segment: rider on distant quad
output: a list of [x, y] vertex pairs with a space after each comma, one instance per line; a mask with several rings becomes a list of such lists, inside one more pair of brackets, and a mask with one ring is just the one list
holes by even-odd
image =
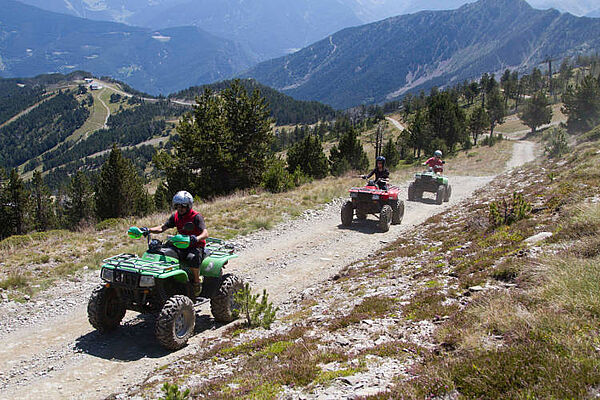
[[360, 176], [364, 179], [368, 179], [375, 174], [376, 182], [381, 190], [387, 190], [387, 185], [389, 181], [389, 174], [390, 176], [389, 170], [385, 167], [386, 159], [382, 156], [378, 156], [376, 159], [376, 166], [374, 170], [370, 174]]
[[424, 165], [429, 167], [435, 173], [439, 173], [440, 175], [443, 171], [444, 160], [443, 162], [442, 159], [442, 151], [437, 149], [434, 153], [434, 157], [429, 158], [424, 164]]
[[142, 230], [147, 229], [147, 232], [154, 233], [161, 233], [170, 228], [177, 228], [178, 234], [189, 235], [190, 239], [190, 247], [185, 250], [179, 250], [179, 252], [185, 252], [184, 257], [190, 254], [193, 256], [189, 266], [192, 271], [194, 279], [194, 295], [199, 296], [201, 289], [199, 274], [199, 269], [203, 259], [206, 240], [209, 236], [203, 216], [193, 209], [193, 197], [188, 191], [179, 191], [173, 198], [172, 204], [176, 212], [170, 216], [168, 220], [161, 226], [157, 226], [152, 228], [143, 228]]

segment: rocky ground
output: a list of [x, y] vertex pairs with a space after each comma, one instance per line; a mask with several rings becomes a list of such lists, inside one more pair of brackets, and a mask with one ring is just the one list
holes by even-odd
[[[363, 318], [361, 323], [342, 332], [333, 329], [325, 336], [315, 326], [332, 323], [331, 309], [337, 313], [350, 310], [365, 298], [381, 296], [400, 298], [399, 305], [408, 300], [418, 284], [399, 271], [380, 281], [367, 277], [340, 285], [339, 271], [352, 264], [350, 271], [371, 265], [361, 260], [381, 255], [381, 249], [398, 238], [408, 236], [420, 224], [446, 209], [460, 210], [474, 191], [488, 183], [493, 177], [452, 176], [453, 197], [449, 205], [437, 206], [430, 201], [407, 204], [404, 222], [384, 234], [378, 233], [374, 219], [355, 224], [349, 229], [341, 228], [339, 220], [340, 198], [319, 210], [308, 211], [302, 217], [282, 224], [269, 231], [260, 231], [235, 240], [241, 256], [227, 270], [240, 275], [256, 289], [266, 288], [280, 309], [280, 320], [271, 331], [254, 331], [243, 333], [234, 339], [234, 343], [277, 332], [286, 332], [295, 321], [306, 316], [314, 328], [307, 327], [307, 347], [329, 346], [343, 348], [345, 356], [322, 366], [322, 370], [335, 377], [340, 366], [355, 373], [332, 380], [333, 384], [307, 389], [289, 386], [282, 389], [287, 397], [293, 398], [353, 395], [360, 389], [366, 394], [391, 384], [391, 378], [410, 368], [410, 361], [381, 357], [371, 347], [405, 338], [427, 349], [427, 338], [436, 323], [430, 321], [398, 330], [401, 314], [383, 319]], [[209, 315], [206, 306], [198, 308], [197, 333], [186, 348], [178, 352], [168, 353], [157, 347], [152, 335], [153, 321], [128, 312], [123, 328], [114, 334], [99, 336], [87, 323], [85, 306], [91, 289], [98, 283], [97, 271], [86, 270], [68, 281], [55, 286], [24, 302], [15, 302], [4, 294], [0, 306], [0, 336], [6, 344], [0, 351], [0, 398], [102, 398], [114, 392], [121, 392], [120, 398], [137, 394], [136, 389], [130, 390], [132, 383], [142, 382], [150, 375], [150, 382], [160, 382], [162, 374], [155, 375], [156, 368], [169, 364], [166, 372], [185, 364], [185, 357], [204, 351], [209, 343], [218, 342], [227, 328], [216, 325]], [[533, 143], [515, 143], [515, 155], [511, 165], [518, 165], [533, 158]], [[209, 362], [211, 373], [223, 376], [235, 366], [235, 362]], [[201, 386], [208, 376], [200, 374], [192, 386]], [[419, 351], [408, 347], [403, 353], [410, 355]], [[372, 351], [361, 358], [347, 356]]]
[[[260, 329], [236, 331], [232, 329], [195, 343], [186, 356], [154, 371], [144, 381], [112, 397], [118, 399], [158, 398], [164, 382], [177, 383], [183, 389], [191, 389], [193, 397], [202, 398], [261, 398], [304, 399], [353, 399], [377, 395], [393, 388], [402, 380], [418, 379], [412, 367], [443, 346], [434, 335], [435, 329], [457, 311], [493, 292], [511, 293], [518, 289], [517, 284], [469, 274], [458, 276], [449, 261], [476, 251], [472, 242], [460, 242], [460, 235], [453, 239], [457, 245], [449, 247], [440, 240], [440, 232], [458, 236], [466, 223], [487, 224], [487, 216], [473, 211], [486, 209], [492, 199], [508, 196], [528, 184], [535, 175], [518, 170], [511, 175], [502, 175], [469, 198], [403, 233], [399, 240], [359, 261], [348, 266], [324, 281], [315, 284], [279, 304], [279, 317], [270, 330]], [[507, 255], [497, 259], [536, 258], [542, 251], [539, 242], [552, 235], [547, 232], [538, 232], [534, 229], [531, 236], [524, 240], [528, 247], [516, 251], [506, 245]], [[315, 366], [315, 370], [307, 371], [295, 363]], [[304, 382], [297, 380], [304, 374], [310, 377]], [[286, 374], [293, 374], [297, 379], [289, 379]], [[294, 352], [299, 349], [303, 355]]]

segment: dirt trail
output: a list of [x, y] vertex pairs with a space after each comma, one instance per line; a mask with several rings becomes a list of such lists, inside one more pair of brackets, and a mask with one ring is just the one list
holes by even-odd
[[110, 108], [108, 106], [101, 97], [101, 95], [99, 95], [96, 97], [104, 107], [105, 108], [107, 112], [104, 122], [103, 127], [104, 129], [108, 129], [108, 125], [107, 124], [111, 114]]
[[55, 93], [43, 99], [24, 110], [15, 115], [8, 120], [1, 124], [0, 125], [0, 129], [10, 124], [35, 109], [42, 104], [47, 101], [55, 97], [57, 94]]
[[[197, 334], [191, 340], [189, 346], [175, 353], [168, 353], [156, 345], [153, 336], [153, 320], [140, 318], [134, 313], [128, 313], [124, 324], [117, 332], [101, 337], [88, 324], [85, 306], [89, 292], [80, 291], [80, 305], [67, 314], [49, 319], [37, 325], [19, 329], [2, 337], [4, 345], [0, 350], [0, 399], [27, 398], [62, 399], [100, 399], [112, 393], [122, 391], [132, 383], [144, 379], [151, 370], [192, 352], [198, 351], [198, 344], [202, 339], [219, 333], [220, 327], [211, 322], [207, 305], [201, 306], [196, 326]], [[348, 264], [366, 257], [402, 235], [405, 231], [447, 208], [467, 198], [477, 189], [489, 182], [493, 177], [452, 176], [453, 195], [450, 202], [442, 206], [433, 205], [433, 199], [422, 202], [405, 202], [405, 216], [401, 225], [393, 226], [388, 233], [378, 233], [375, 219], [354, 223], [350, 229], [340, 226], [339, 208], [331, 207], [315, 221], [296, 220], [270, 231], [250, 235], [249, 245], [227, 269], [244, 277], [257, 289], [266, 288], [275, 303], [279, 303], [322, 279], [329, 277]], [[534, 159], [535, 144], [529, 142], [516, 142], [513, 156], [506, 168], [512, 168]], [[407, 183], [402, 185], [402, 197], [406, 198]]]
[[403, 131], [406, 129], [399, 121], [390, 117], [386, 117], [386, 120], [390, 121], [398, 130]]

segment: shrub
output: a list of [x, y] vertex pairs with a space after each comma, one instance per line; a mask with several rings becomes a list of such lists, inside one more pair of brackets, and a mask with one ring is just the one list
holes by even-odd
[[258, 294], [253, 295], [249, 283], [246, 283], [241, 291], [235, 294], [235, 299], [240, 305], [240, 312], [246, 319], [247, 327], [262, 327], [268, 330], [275, 319], [278, 308], [274, 307], [272, 303], [268, 301], [268, 295], [265, 288], [263, 292], [261, 300], [258, 300], [259, 296]]
[[300, 171], [304, 174], [311, 177], [319, 179], [326, 177], [328, 173], [328, 163], [327, 158], [324, 153], [321, 141], [317, 136], [307, 135], [305, 139], [294, 144], [288, 151], [287, 155], [288, 171], [293, 172]]
[[504, 225], [510, 225], [513, 223], [528, 217], [531, 211], [531, 205], [524, 198], [522, 194], [514, 192], [511, 201], [504, 199], [501, 201], [495, 201], [489, 204], [489, 222], [494, 227], [498, 227]]
[[493, 146], [497, 143], [503, 140], [504, 140], [503, 135], [501, 134], [499, 134], [495, 136], [485, 136], [481, 142], [482, 145], [487, 146]]
[[110, 218], [96, 224], [95, 227], [96, 231], [101, 231], [109, 229], [112, 229], [121, 226], [126, 226], [127, 220], [122, 218]]
[[181, 392], [176, 384], [165, 383], [161, 389], [164, 394], [164, 397], [161, 397], [160, 400], [184, 400], [188, 399], [190, 393], [190, 389], [187, 389], [183, 392]]
[[545, 153], [551, 158], [559, 158], [568, 152], [569, 149], [567, 139], [567, 134], [564, 128], [554, 128], [549, 134], [546, 139], [548, 144], [545, 147]]
[[273, 159], [264, 173], [263, 173], [261, 186], [270, 192], [275, 193], [285, 192], [293, 188], [295, 185], [293, 177], [288, 171], [285, 166], [285, 162], [280, 159]]

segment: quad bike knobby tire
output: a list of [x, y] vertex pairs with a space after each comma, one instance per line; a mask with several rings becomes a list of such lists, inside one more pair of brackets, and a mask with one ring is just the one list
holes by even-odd
[[403, 218], [404, 214], [404, 202], [400, 200], [396, 200], [391, 203], [392, 211], [392, 217], [391, 224], [396, 225], [400, 224]]
[[437, 205], [441, 205], [446, 197], [446, 191], [445, 186], [441, 185], [437, 188], [436, 197], [436, 203]]
[[155, 334], [157, 339], [161, 345], [170, 350], [177, 350], [182, 348], [186, 345], [188, 340], [193, 335], [195, 324], [195, 313], [192, 300], [188, 297], [183, 295], [174, 295], [165, 303], [156, 321], [155, 330]]
[[342, 225], [347, 227], [351, 226], [353, 218], [354, 211], [352, 203], [352, 201], [346, 201], [342, 207], [341, 210], [341, 219]]
[[243, 289], [243, 283], [240, 278], [232, 274], [227, 274], [222, 277], [221, 283], [216, 295], [210, 301], [212, 315], [217, 322], [229, 323], [238, 318], [239, 306], [235, 300], [234, 295]]
[[449, 184], [446, 188], [446, 195], [444, 199], [444, 202], [449, 202], [451, 196], [452, 190], [452, 188]]
[[414, 183], [410, 183], [408, 189], [408, 201], [414, 201], [416, 200]]
[[385, 232], [389, 231], [390, 225], [391, 225], [393, 212], [392, 207], [388, 205], [384, 205], [381, 210], [380, 214], [379, 223], [379, 227], [381, 231]]
[[115, 289], [102, 285], [93, 290], [88, 303], [87, 313], [90, 324], [101, 333], [105, 333], [115, 329], [119, 326], [121, 321], [124, 317], [126, 312], [125, 306], [121, 302]]

